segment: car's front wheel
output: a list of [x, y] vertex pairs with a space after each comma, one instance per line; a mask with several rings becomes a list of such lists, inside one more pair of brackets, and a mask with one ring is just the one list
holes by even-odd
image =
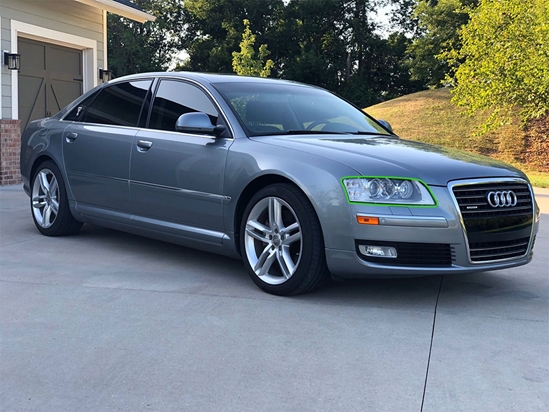
[[77, 221], [72, 215], [69, 208], [65, 185], [60, 172], [56, 165], [51, 161], [47, 161], [39, 165], [32, 180], [31, 193], [31, 209], [33, 218], [36, 226], [41, 233], [47, 236], [60, 236], [74, 234], [80, 230], [82, 223]]
[[323, 237], [319, 221], [313, 207], [305, 195], [297, 188], [289, 184], [274, 184], [264, 188], [252, 197], [244, 213], [241, 228], [241, 249], [244, 263], [253, 281], [264, 291], [278, 295], [290, 295], [310, 292], [324, 282], [328, 274], [326, 264]]

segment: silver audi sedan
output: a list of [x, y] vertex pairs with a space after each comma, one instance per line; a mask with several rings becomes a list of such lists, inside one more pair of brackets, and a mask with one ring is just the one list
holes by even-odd
[[182, 72], [138, 74], [110, 81], [85, 94], [52, 117], [31, 122], [22, 136], [21, 167], [25, 191], [30, 197], [31, 214], [39, 231], [46, 236], [77, 234], [83, 223], [95, 224], [242, 259], [251, 279], [265, 292], [280, 295], [306, 293], [321, 285], [326, 278], [396, 277], [489, 271], [523, 265], [530, 262], [540, 215], [527, 177], [519, 170], [488, 158], [397, 138], [386, 122], [374, 120], [357, 107], [323, 89], [282, 80]]

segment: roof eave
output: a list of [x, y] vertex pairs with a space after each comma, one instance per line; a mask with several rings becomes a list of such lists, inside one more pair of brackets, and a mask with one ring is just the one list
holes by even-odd
[[113, 13], [117, 14], [130, 19], [138, 22], [143, 23], [147, 21], [155, 21], [156, 17], [152, 15], [117, 2], [110, 0], [74, 0], [81, 3]]

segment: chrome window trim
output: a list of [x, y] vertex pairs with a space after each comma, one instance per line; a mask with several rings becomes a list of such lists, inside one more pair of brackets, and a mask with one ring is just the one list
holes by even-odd
[[202, 199], [206, 199], [214, 201], [219, 201], [227, 203], [231, 201], [231, 197], [227, 196], [210, 193], [197, 191], [175, 187], [146, 182], [139, 181], [130, 179], [129, 182], [131, 184], [135, 184], [143, 186], [154, 187], [160, 189], [175, 191], [194, 197]]
[[[184, 77], [166, 76], [154, 76], [156, 77], [146, 76], [133, 79], [126, 81], [135, 81], [150, 80], [152, 81], [151, 86], [152, 96], [150, 104], [151, 108], [152, 108], [157, 89], [160, 81], [165, 80], [178, 81], [192, 84], [207, 94], [215, 108], [219, 111], [228, 127], [232, 137], [225, 137], [225, 139], [235, 140], [235, 131], [231, 123], [227, 120], [228, 118], [224, 110], [220, 106], [212, 93], [199, 82], [195, 80]], [[133, 126], [109, 125], [100, 123], [82, 122], [71, 121], [65, 120], [65, 117], [79, 104], [86, 99], [78, 99], [76, 104], [72, 105], [63, 116], [58, 120], [72, 123], [98, 125], [113, 127], [135, 128], [141, 130], [151, 130], [157, 132], [161, 132], [183, 134], [185, 133], [173, 131], [174, 132], [168, 131], [145, 127]], [[215, 139], [220, 137], [214, 136], [204, 135], [186, 134], [193, 136]], [[101, 89], [105, 88], [113, 83], [106, 83]], [[99, 93], [100, 89], [95, 92]]]
[[[468, 260], [471, 265], [483, 265], [493, 263], [497, 263], [515, 260], [525, 258], [531, 253], [534, 239], [535, 221], [536, 208], [534, 195], [531, 184], [527, 180], [520, 178], [513, 178], [494, 178], [476, 179], [458, 180], [449, 182], [447, 186], [452, 200], [457, 212], [464, 237]], [[521, 256], [502, 259], [488, 260], [480, 262], [475, 262], [471, 260], [469, 241], [465, 224], [459, 204], [452, 189], [457, 186], [468, 186], [489, 183], [511, 183], [513, 182], [527, 185], [529, 190], [532, 202], [532, 219], [533, 223], [531, 229], [529, 243], [525, 254]]]

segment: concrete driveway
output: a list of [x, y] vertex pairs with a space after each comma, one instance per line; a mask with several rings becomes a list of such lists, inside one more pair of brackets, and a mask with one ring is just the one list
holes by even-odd
[[479, 411], [549, 411], [549, 190], [535, 191], [543, 212], [534, 261], [525, 267], [481, 274], [399, 280], [340, 281], [309, 295], [287, 298], [269, 296], [255, 287], [238, 261], [85, 224], [79, 236], [49, 239], [38, 234], [31, 219], [27, 198], [20, 186], [0, 187], [0, 410], [5, 411]]

